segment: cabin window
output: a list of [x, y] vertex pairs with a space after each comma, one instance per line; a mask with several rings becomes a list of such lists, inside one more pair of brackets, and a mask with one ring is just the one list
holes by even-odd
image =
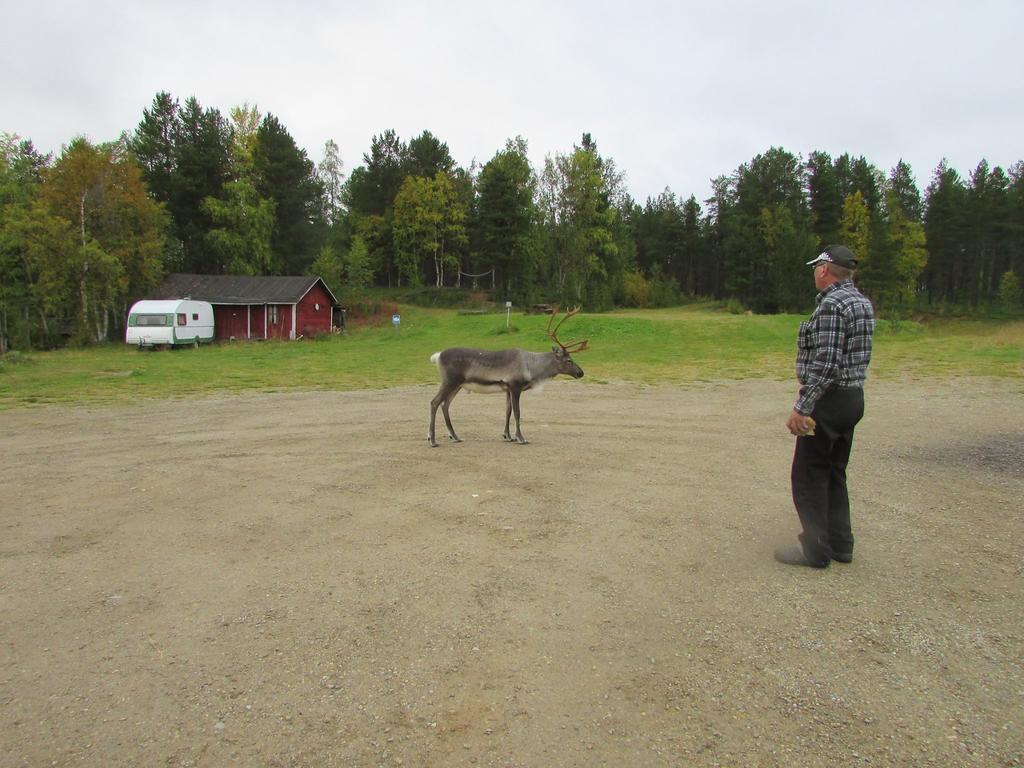
[[177, 324], [180, 326], [185, 326], [187, 323], [187, 313], [179, 313], [177, 316]]
[[278, 314], [276, 305], [268, 305], [268, 322], [272, 324], [277, 324], [278, 320]]
[[194, 321], [198, 321], [199, 319], [199, 314], [197, 313], [193, 313], [192, 316], [192, 320]]
[[160, 314], [140, 314], [136, 316], [136, 326], [166, 326], [170, 324], [168, 315]]

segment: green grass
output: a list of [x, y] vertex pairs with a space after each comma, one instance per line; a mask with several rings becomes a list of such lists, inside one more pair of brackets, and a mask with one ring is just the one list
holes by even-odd
[[937, 320], [924, 325], [908, 324], [893, 334], [882, 324], [876, 335], [876, 352], [872, 366], [879, 375], [909, 374], [926, 375], [955, 375], [970, 374], [986, 376], [1024, 378], [1024, 322], [1018, 320], [1009, 322], [970, 320]]
[[[123, 344], [25, 354], [14, 353], [0, 359], [0, 410], [49, 403], [72, 404], [134, 401], [143, 398], [185, 397], [196, 394], [288, 390], [348, 390], [434, 383], [438, 376], [428, 356], [448, 346], [474, 346], [493, 349], [515, 346], [536, 351], [548, 350], [545, 316], [513, 315], [512, 329], [505, 331], [505, 314], [459, 314], [454, 310], [402, 306], [402, 327], [397, 331], [390, 325], [354, 328], [349, 334], [320, 341], [231, 343], [172, 351], [142, 352]], [[586, 383], [624, 380], [653, 384], [761, 377], [784, 379], [792, 377], [795, 337], [800, 315], [757, 316], [734, 314], [699, 305], [665, 310], [626, 311], [574, 317], [563, 326], [562, 340], [589, 337], [591, 348], [575, 357], [587, 374]], [[895, 329], [883, 321], [877, 331], [872, 375], [881, 377], [973, 374], [1024, 378], [1024, 324], [958, 320], [923, 324], [904, 322]]]

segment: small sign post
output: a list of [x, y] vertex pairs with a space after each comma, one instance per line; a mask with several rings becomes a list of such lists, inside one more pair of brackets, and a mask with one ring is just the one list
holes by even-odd
[[505, 305], [506, 307], [506, 330], [508, 330], [510, 326], [510, 314], [512, 305], [512, 301], [506, 301]]
[[398, 333], [401, 321], [400, 314], [394, 313], [392, 316], [392, 322], [395, 335]]

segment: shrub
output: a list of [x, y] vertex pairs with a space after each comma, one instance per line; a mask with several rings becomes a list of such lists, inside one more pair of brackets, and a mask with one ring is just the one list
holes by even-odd
[[725, 309], [730, 313], [736, 315], [746, 313], [746, 309], [741, 301], [736, 298], [729, 298], [725, 303]]
[[656, 274], [650, 281], [650, 306], [659, 308], [663, 307], [676, 306], [682, 303], [682, 296], [678, 284], [674, 279], [661, 276]]
[[644, 308], [650, 305], [650, 284], [641, 272], [629, 272], [624, 277], [624, 306]]
[[14, 350], [0, 356], [0, 373], [15, 366], [23, 365], [36, 362], [33, 358], [17, 350]]
[[587, 286], [585, 297], [585, 304], [588, 310], [594, 312], [600, 312], [612, 309], [614, 305], [613, 301], [611, 288], [603, 281], [599, 282], [595, 281]]
[[437, 308], [480, 308], [489, 304], [487, 292], [468, 288], [446, 287], [441, 288], [433, 287], [421, 287], [414, 289], [408, 289], [397, 292], [397, 297], [401, 302], [419, 306]]
[[1004, 311], [1013, 313], [1019, 311], [1021, 307], [1022, 293], [1020, 282], [1015, 273], [1011, 270], [1004, 273], [1001, 278], [998, 291], [1000, 308]]
[[356, 325], [377, 325], [392, 321], [391, 316], [399, 311], [395, 303], [376, 297], [368, 297], [354, 301], [348, 308], [345, 322]]

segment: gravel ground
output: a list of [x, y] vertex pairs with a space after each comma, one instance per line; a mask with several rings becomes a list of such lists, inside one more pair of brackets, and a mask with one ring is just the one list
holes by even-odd
[[128, 407], [39, 408], [0, 412], [0, 766], [861, 766], [1024, 766], [1024, 518], [1024, 383], [1018, 380], [871, 381], [851, 466], [856, 562], [815, 571], [776, 564], [771, 550], [798, 532], [787, 483], [793, 442], [784, 427], [794, 387], [774, 381], [712, 382], [678, 388], [560, 381], [522, 400], [527, 446], [502, 444], [503, 399], [460, 394], [451, 411], [464, 443], [429, 448], [425, 438], [432, 386], [351, 393], [286, 393], [157, 402]]

